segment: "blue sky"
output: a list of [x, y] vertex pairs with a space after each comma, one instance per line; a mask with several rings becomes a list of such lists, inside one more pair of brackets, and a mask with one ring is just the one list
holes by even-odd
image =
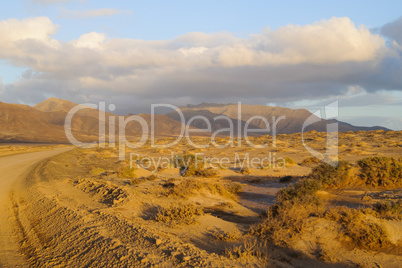
[[[338, 99], [341, 107], [341, 119], [355, 124], [374, 125], [381, 124], [394, 129], [402, 129], [402, 105], [401, 82], [398, 76], [401, 66], [401, 29], [398, 33], [402, 7], [401, 1], [193, 1], [27, 0], [23, 1], [11, 1], [1, 4], [0, 17], [5, 33], [12, 34], [12, 27], [17, 27], [23, 36], [17, 40], [32, 40], [30, 25], [35, 24], [41, 30], [40, 44], [30, 45], [31, 51], [27, 49], [5, 47], [0, 55], [0, 96], [2, 101], [34, 104], [50, 96], [66, 98], [76, 102], [95, 101], [106, 99], [115, 102], [122, 112], [146, 112], [151, 102], [169, 102], [175, 105], [205, 101], [218, 102], [274, 103], [282, 106], [297, 107], [303, 105], [307, 108]], [[340, 49], [326, 47], [325, 40], [340, 40], [337, 46], [342, 46], [342, 39], [348, 39], [351, 46]], [[251, 49], [241, 57], [227, 60], [229, 50], [237, 56], [243, 48]], [[268, 52], [264, 62], [249, 53]], [[177, 51], [184, 53], [187, 59], [172, 61]], [[109, 52], [117, 54], [118, 61], [104, 56]], [[303, 52], [309, 57], [318, 57], [313, 60], [301, 59]], [[10, 24], [11, 19], [19, 20], [21, 24]], [[285, 54], [300, 49], [296, 56]], [[301, 47], [291, 43], [302, 42], [308, 39]], [[356, 52], [344, 57], [354, 47]], [[315, 45], [319, 51], [317, 55], [313, 53]], [[318, 42], [309, 35], [311, 30]], [[361, 24], [367, 32], [359, 30]], [[214, 51], [206, 56], [205, 51]]]
[[[348, 17], [357, 25], [363, 24], [370, 28], [377, 28], [401, 16], [402, 3], [398, 1], [343, 1], [231, 1], [224, 0], [216, 1], [130, 1], [79, 0], [75, 1], [62, 1], [52, 4], [40, 4], [41, 1], [10, 1], [3, 3], [0, 12], [0, 20], [12, 18], [22, 19], [28, 17], [46, 16], [50, 18], [57, 24], [61, 26], [55, 37], [60, 40], [68, 41], [78, 37], [82, 34], [93, 31], [108, 32], [109, 35], [118, 37], [150, 40], [161, 39], [169, 39], [188, 32], [200, 31], [209, 33], [227, 31], [239, 36], [246, 36], [250, 34], [257, 33], [264, 27], [269, 26], [274, 29], [289, 24], [309, 24], [322, 19], [328, 19], [332, 17]], [[84, 19], [62, 18], [63, 11], [84, 11], [100, 9], [108, 8], [122, 11], [122, 15], [106, 17], [97, 17]]]

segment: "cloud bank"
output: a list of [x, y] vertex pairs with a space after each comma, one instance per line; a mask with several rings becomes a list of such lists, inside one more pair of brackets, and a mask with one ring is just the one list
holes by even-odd
[[14, 65], [28, 68], [19, 81], [7, 86], [7, 98], [29, 103], [36, 103], [50, 96], [65, 98], [78, 102], [105, 100], [112, 102], [126, 112], [148, 111], [150, 103], [171, 103], [177, 105], [205, 102], [231, 102], [244, 101], [250, 103], [281, 102], [325, 98], [347, 94], [357, 87], [364, 91], [373, 92], [380, 90], [402, 90], [400, 35], [399, 21], [381, 28], [381, 33], [391, 39], [391, 45], [387, 45], [386, 41], [381, 35], [372, 33], [363, 26], [357, 26], [347, 18], [334, 18], [303, 26], [289, 25], [272, 30], [268, 27], [261, 32], [246, 38], [240, 38], [226, 32], [209, 34], [198, 32], [187, 33], [170, 40], [151, 41], [119, 38], [110, 38], [103, 33], [93, 32], [85, 34], [76, 40], [64, 42], [52, 38], [58, 27], [47, 17], [0, 21], [0, 58]]

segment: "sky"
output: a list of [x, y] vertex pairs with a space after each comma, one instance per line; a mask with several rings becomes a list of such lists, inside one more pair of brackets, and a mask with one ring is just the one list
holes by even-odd
[[199, 104], [203, 102], [261, 104], [307, 109], [313, 112], [334, 101], [339, 101], [339, 120], [366, 126], [380, 125], [396, 130], [402, 129], [402, 2], [398, 1], [229, 1], [181, 1], [23, 0], [0, 3], [0, 101], [33, 105], [53, 96], [80, 103], [105, 101], [116, 105], [118, 114], [150, 112], [150, 104], [165, 103], [175, 105]]

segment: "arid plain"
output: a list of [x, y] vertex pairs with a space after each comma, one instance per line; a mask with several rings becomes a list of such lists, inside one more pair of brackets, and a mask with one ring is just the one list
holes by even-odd
[[[88, 267], [112, 266], [159, 267], [342, 267], [398, 267], [402, 261], [401, 175], [402, 132], [377, 130], [339, 133], [339, 165], [334, 167], [311, 156], [301, 142], [301, 134], [278, 134], [275, 141], [268, 135], [249, 138], [252, 143], [258, 145], [268, 144], [267, 149], [248, 146], [244, 138], [242, 148], [236, 147], [237, 139], [232, 147], [196, 149], [184, 140], [173, 147], [162, 149], [154, 148], [148, 143], [141, 148], [127, 150], [126, 160], [120, 161], [118, 148], [75, 148], [68, 146], [1, 145], [1, 163], [11, 163], [12, 158], [32, 155], [31, 162], [17, 167], [22, 172], [17, 179], [2, 189], [9, 190], [1, 206], [10, 207], [8, 217], [2, 217], [3, 237], [8, 236], [8, 240], [2, 239], [1, 250], [1, 264], [6, 266], [59, 267], [83, 266]], [[326, 133], [313, 131], [304, 134], [305, 143], [318, 152], [326, 152]], [[192, 137], [193, 142], [207, 143], [210, 138]], [[227, 144], [230, 138], [216, 138], [216, 144]], [[173, 138], [156, 139], [157, 144], [169, 143]], [[265, 158], [267, 162], [250, 164], [251, 160]], [[225, 159], [224, 165], [213, 159]], [[4, 255], [14, 256], [5, 261]], [[21, 154], [27, 150], [35, 152]]]

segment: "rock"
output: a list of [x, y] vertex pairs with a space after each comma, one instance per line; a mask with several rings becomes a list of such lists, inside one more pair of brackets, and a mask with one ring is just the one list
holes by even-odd
[[162, 240], [160, 239], [156, 239], [155, 243], [158, 247], [161, 243], [162, 245]]

